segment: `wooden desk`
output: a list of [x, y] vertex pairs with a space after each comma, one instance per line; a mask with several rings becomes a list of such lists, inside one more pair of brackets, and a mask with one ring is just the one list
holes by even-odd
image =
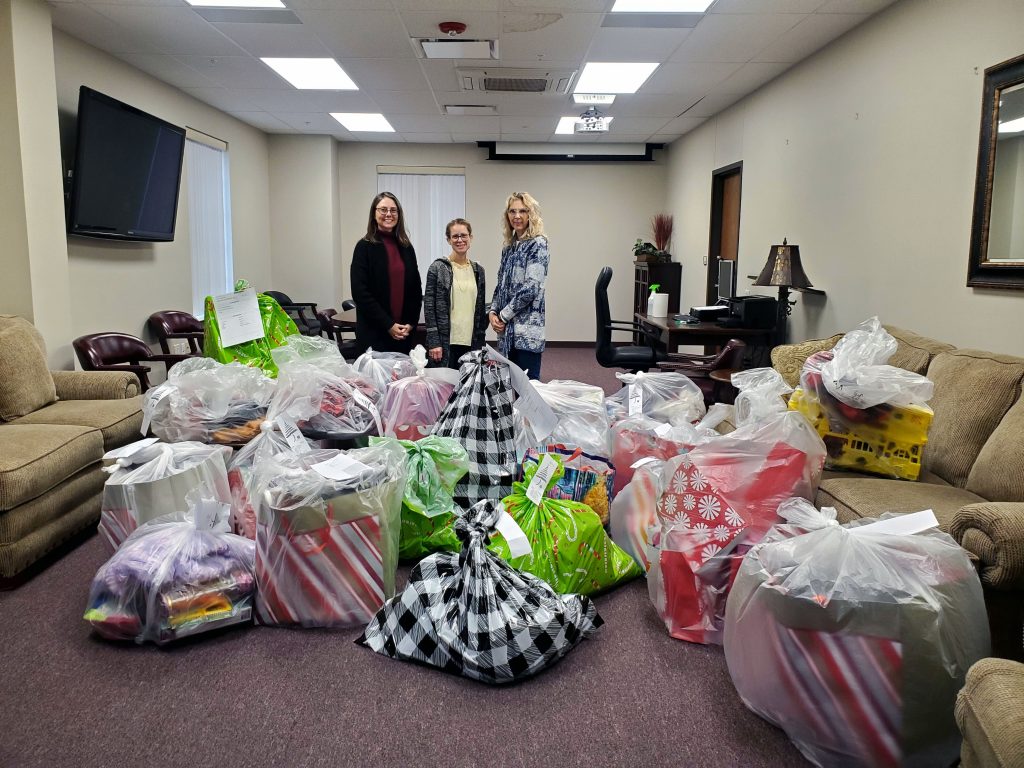
[[729, 339], [734, 338], [744, 341], [750, 346], [764, 346], [770, 344], [774, 329], [733, 328], [723, 327], [714, 322], [702, 322], [695, 324], [677, 323], [670, 317], [647, 316], [646, 313], [637, 312], [634, 317], [637, 322], [653, 331], [670, 352], [675, 352], [680, 345], [724, 346]]

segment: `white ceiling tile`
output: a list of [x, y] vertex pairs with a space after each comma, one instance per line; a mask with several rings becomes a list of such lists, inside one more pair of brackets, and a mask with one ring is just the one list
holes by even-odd
[[342, 10], [346, 11], [359, 10], [375, 11], [381, 8], [382, 0], [284, 0], [287, 7], [295, 11], [302, 10], [330, 10], [335, 11]]
[[659, 133], [651, 136], [649, 141], [652, 143], [660, 143], [668, 146], [670, 143], [684, 135], [681, 133]]
[[670, 59], [674, 62], [745, 62], [766, 45], [797, 25], [807, 15], [793, 14], [746, 14], [742, 15], [711, 15], [704, 18]]
[[414, 59], [398, 59], [350, 58], [339, 61], [342, 67], [362, 90], [416, 90], [428, 88], [428, 83], [418, 61]]
[[556, 58], [560, 60], [579, 61], [584, 57], [601, 22], [602, 14], [592, 13], [541, 14], [501, 13], [502, 32], [500, 42], [500, 51], [502, 59], [543, 61]]
[[793, 66], [788, 63], [747, 63], [718, 86], [723, 92], [740, 93], [746, 94], [752, 92]]
[[149, 42], [163, 52], [176, 55], [197, 55], [224, 56], [237, 55], [243, 52], [236, 44], [218, 31], [189, 7], [149, 6], [142, 7], [107, 4], [95, 4], [90, 7], [121, 26], [133, 36]]
[[[381, 111], [390, 114], [440, 114], [441, 111], [429, 89], [409, 91], [374, 90], [372, 94], [373, 101], [377, 104]], [[463, 103], [461, 102], [445, 102], [449, 103]]]
[[815, 11], [818, 13], [864, 13], [871, 14], [876, 13], [884, 9], [893, 4], [896, 0], [830, 0]]
[[289, 126], [303, 132], [332, 133], [338, 130], [346, 130], [330, 114], [321, 112], [309, 113], [289, 112], [287, 113], [276, 113], [275, 117]]
[[[400, 11], [432, 11], [443, 10], [455, 12], [466, 11], [497, 11], [499, 7], [499, 0], [391, 0], [392, 5]], [[463, 21], [462, 17], [453, 17], [452, 20]]]
[[414, 58], [414, 53], [398, 13], [392, 10], [380, 10], [372, 11], [304, 10], [297, 13], [304, 23], [312, 28], [333, 54], [340, 58], [360, 57], [371, 58]]
[[405, 138], [399, 133], [385, 133], [363, 132], [350, 132], [351, 140], [358, 141], [362, 143], [401, 143], [405, 142]]
[[661, 129], [669, 120], [665, 118], [645, 118], [625, 116], [615, 116], [610, 125], [610, 132], [616, 134], [620, 133], [627, 134], [640, 134], [649, 135], [654, 133]]
[[672, 133], [676, 133], [683, 134], [705, 122], [707, 118], [684, 116], [676, 118], [668, 123], [660, 129], [659, 134]]
[[451, 129], [445, 117], [432, 115], [387, 115], [388, 120], [396, 131], [403, 133], [446, 133]]
[[467, 39], [496, 39], [500, 32], [499, 15], [496, 10], [491, 12], [483, 11], [465, 11], [431, 10], [429, 11], [401, 11], [401, 19], [408, 31], [409, 36], [417, 38], [439, 38], [444, 36], [437, 27], [439, 23], [445, 21], [458, 21], [466, 24], [467, 28], [463, 36]]
[[496, 141], [500, 140], [500, 133], [496, 132], [483, 132], [473, 133], [453, 132], [452, 135], [453, 142], [464, 143], [474, 143], [478, 141]]
[[200, 88], [184, 88], [183, 91], [191, 95], [197, 99], [226, 112], [257, 111], [259, 107], [238, 92], [227, 88], [212, 88], [202, 87]]
[[600, 134], [597, 138], [598, 143], [619, 143], [630, 144], [645, 143], [650, 140], [652, 134], [648, 133], [615, 133], [613, 129], [610, 133]]
[[642, 94], [685, 94], [697, 91], [706, 91], [723, 81], [740, 68], [741, 63], [681, 63], [671, 62], [660, 65], [641, 89]]
[[426, 76], [430, 87], [433, 91], [460, 92], [460, 87], [456, 72], [456, 65], [451, 60], [420, 60], [420, 65]]
[[121, 53], [119, 57], [136, 68], [162, 80], [178, 88], [195, 87], [214, 87], [219, 84], [204, 76], [197, 70], [169, 55], [159, 54], [141, 54]]
[[546, 133], [530, 133], [502, 132], [499, 141], [512, 142], [518, 142], [531, 143], [546, 142], [552, 135], [554, 129]]
[[778, 13], [812, 13], [824, 4], [824, 0], [717, 0], [708, 10], [709, 15], [720, 14], [751, 13], [755, 14]]
[[791, 30], [781, 36], [755, 55], [752, 61], [761, 62], [783, 62], [794, 63], [805, 58], [865, 20], [868, 15], [854, 14], [812, 14]]
[[277, 114], [286, 113], [304, 113], [341, 111], [352, 112], [375, 112], [379, 111], [376, 105], [367, 93], [348, 91], [318, 91], [290, 89], [258, 89], [239, 91], [239, 93], [262, 110]]
[[571, 98], [564, 95], [534, 94], [511, 93], [502, 95], [499, 108], [499, 114], [510, 116], [520, 115], [525, 117], [556, 116], [579, 114], [584, 111], [585, 107], [573, 104]]
[[509, 133], [524, 133], [552, 135], [559, 121], [557, 116], [534, 117], [516, 116], [500, 117], [500, 128], [502, 135]]
[[545, 12], [558, 11], [602, 13], [609, 11], [614, 3], [614, 0], [501, 0], [501, 10], [537, 10]]
[[293, 89], [288, 83], [265, 64], [252, 56], [177, 56], [180, 61], [196, 70], [218, 86], [235, 89], [271, 89], [276, 88]]
[[258, 57], [330, 57], [331, 53], [310, 28], [300, 24], [225, 23], [214, 23], [214, 27], [252, 55]]
[[420, 143], [452, 143], [451, 135], [447, 133], [417, 133], [403, 132], [403, 137], [407, 142]]
[[676, 95], [657, 95], [633, 94], [617, 95], [615, 102], [604, 110], [611, 114], [620, 114], [638, 117], [657, 117], [674, 118], [698, 100], [703, 93], [691, 93]]
[[248, 111], [244, 112], [228, 112], [241, 121], [266, 132], [288, 133], [293, 130], [291, 126], [269, 113], [261, 111]]
[[586, 56], [587, 61], [614, 62], [652, 61], [666, 61], [693, 30], [688, 28], [672, 29], [603, 28], [598, 29]]
[[162, 53], [161, 49], [149, 38], [143, 38], [132, 33], [90, 8], [76, 3], [62, 3], [51, 7], [53, 26], [60, 30], [102, 50], [115, 54], [126, 53]]
[[476, 116], [452, 116], [446, 118], [449, 127], [453, 135], [458, 133], [467, 134], [473, 134], [486, 133], [491, 134], [500, 132], [500, 117]]
[[728, 93], [710, 93], [691, 109], [686, 112], [686, 116], [691, 118], [702, 117], [710, 117], [730, 106], [740, 100], [743, 96], [742, 94]]

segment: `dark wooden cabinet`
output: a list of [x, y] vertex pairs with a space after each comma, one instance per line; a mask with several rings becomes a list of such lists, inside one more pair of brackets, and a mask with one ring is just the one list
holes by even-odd
[[658, 263], [634, 262], [635, 272], [634, 301], [634, 312], [646, 312], [650, 285], [657, 284], [661, 286], [659, 292], [668, 293], [668, 311], [670, 315], [680, 312], [681, 277], [682, 267], [681, 262]]

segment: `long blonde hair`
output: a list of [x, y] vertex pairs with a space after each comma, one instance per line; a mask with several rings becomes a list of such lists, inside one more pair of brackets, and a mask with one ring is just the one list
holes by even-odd
[[513, 192], [507, 199], [502, 216], [503, 236], [503, 245], [508, 246], [514, 241], [515, 233], [508, 219], [508, 211], [513, 202], [518, 200], [522, 202], [529, 211], [529, 222], [526, 230], [521, 239], [529, 239], [544, 235], [544, 227], [539, 204], [528, 192]]

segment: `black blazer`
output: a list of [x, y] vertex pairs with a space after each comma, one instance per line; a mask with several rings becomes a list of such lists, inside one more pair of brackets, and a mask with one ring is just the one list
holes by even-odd
[[387, 254], [383, 243], [372, 243], [362, 239], [355, 245], [350, 272], [352, 297], [356, 305], [356, 338], [361, 348], [371, 347], [378, 351], [394, 351], [408, 353], [412, 347], [413, 333], [405, 341], [396, 341], [390, 336], [389, 329], [395, 323], [412, 325], [414, 330], [419, 322], [422, 303], [421, 285], [415, 251], [412, 246], [398, 246], [405, 268], [404, 295], [402, 318], [392, 318], [390, 306], [390, 281]]

